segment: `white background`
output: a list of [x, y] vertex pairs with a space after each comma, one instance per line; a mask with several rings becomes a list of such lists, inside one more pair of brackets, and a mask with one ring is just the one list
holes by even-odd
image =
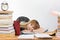
[[[39, 20], [37, 21], [41, 24], [39, 25], [44, 28], [50, 30], [48, 31], [52, 31], [56, 29], [57, 27], [57, 16], [53, 16], [51, 12], [55, 10], [56, 11], [60, 11], [60, 0], [6, 0], [9, 4], [9, 10], [12, 10], [13, 12], [13, 20], [15, 20], [20, 16], [25, 16], [31, 19], [31, 20], [34, 19]], [[0, 0], [0, 5], [1, 7], [1, 3], [5, 0]], [[1, 9], [0, 8], [0, 10], [1, 10]]]

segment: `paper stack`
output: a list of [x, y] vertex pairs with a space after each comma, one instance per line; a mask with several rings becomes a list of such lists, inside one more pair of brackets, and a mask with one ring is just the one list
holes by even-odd
[[5, 36], [3, 35], [8, 36], [14, 36], [15, 34], [13, 26], [12, 17], [12, 11], [0, 11], [0, 36]]

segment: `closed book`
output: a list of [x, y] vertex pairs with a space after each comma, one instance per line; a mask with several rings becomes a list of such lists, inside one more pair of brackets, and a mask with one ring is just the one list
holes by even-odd
[[58, 16], [58, 19], [60, 19], [60, 16]]
[[12, 24], [0, 24], [0, 28], [3, 27], [3, 28], [6, 27], [12, 27], [14, 25]]
[[57, 24], [60, 25], [60, 23]]
[[58, 32], [57, 31], [56, 36], [60, 36], [60, 32]]
[[15, 31], [15, 35], [20, 35], [20, 22], [18, 21], [14, 21], [14, 24], [13, 24]]
[[4, 37], [15, 36], [15, 32], [10, 33], [0, 34], [1, 37]]
[[0, 34], [6, 34], [11, 33], [15, 31], [13, 28], [12, 30], [6, 31], [0, 31]]
[[58, 25], [60, 25], [60, 22], [58, 22]]
[[60, 26], [57, 27], [60, 28]]
[[12, 11], [0, 11], [0, 14], [12, 14], [14, 12]]
[[59, 18], [58, 20], [60, 20]]
[[12, 19], [3, 19], [5, 20], [0, 20], [0, 24], [12, 24], [12, 22], [13, 24]]
[[13, 18], [9, 19], [3, 19], [5, 20], [1, 19], [0, 20], [1, 21], [5, 21], [3, 20], [7, 21], [7, 20], [11, 21], [12, 19]]
[[7, 31], [15, 29], [12, 27], [0, 27], [0, 31]]
[[57, 30], [60, 30], [60, 28], [57, 28]]
[[60, 23], [60, 20], [58, 20], [58, 23]]
[[57, 30], [57, 32], [60, 32], [60, 30]]
[[12, 15], [0, 15], [0, 19], [11, 19], [12, 17]]

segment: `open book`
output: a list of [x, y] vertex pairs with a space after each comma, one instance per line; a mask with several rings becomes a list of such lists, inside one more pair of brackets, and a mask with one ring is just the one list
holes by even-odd
[[18, 38], [30, 39], [33, 39], [34, 37], [39, 38], [53, 38], [49, 35], [47, 34], [43, 34], [38, 33], [34, 34], [24, 34], [19, 36]]

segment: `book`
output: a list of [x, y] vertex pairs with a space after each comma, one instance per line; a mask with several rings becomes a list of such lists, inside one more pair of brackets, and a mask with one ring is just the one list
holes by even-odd
[[0, 24], [0, 28], [3, 27], [1, 28], [6, 27], [10, 27], [14, 25], [12, 24]]
[[34, 37], [41, 38], [51, 38], [53, 37], [47, 34], [44, 34], [40, 33], [42, 34], [38, 33], [34, 35], [36, 36]]
[[34, 39], [34, 35], [20, 35], [19, 34], [18, 39]]
[[12, 14], [14, 12], [12, 11], [0, 11], [0, 14]]
[[3, 16], [9, 17], [7, 16], [13, 16], [11, 14], [9, 15], [3, 15], [5, 14], [1, 15], [0, 13], [0, 16], [4, 17]]
[[8, 31], [14, 29], [13, 27], [0, 27], [0, 31]]
[[13, 29], [12, 30], [6, 31], [0, 31], [0, 34], [8, 34], [16, 31]]
[[12, 22], [13, 24], [12, 19], [3, 19], [5, 20], [0, 20], [0, 24], [12, 24]]
[[0, 19], [12, 19], [12, 15], [0, 15]]
[[57, 32], [56, 35], [56, 37], [60, 37], [60, 32]]
[[41, 34], [43, 33], [39, 34], [41, 33], [35, 33], [33, 34], [22, 34], [18, 36], [18, 39], [34, 39], [34, 37], [39, 38], [51, 38], [53, 37], [47, 34]]

